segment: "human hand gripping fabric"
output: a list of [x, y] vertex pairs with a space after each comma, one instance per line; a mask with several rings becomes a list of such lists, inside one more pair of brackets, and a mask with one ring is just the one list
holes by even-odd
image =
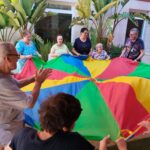
[[42, 84], [49, 75], [50, 75], [52, 71], [53, 70], [49, 68], [45, 69], [42, 68], [36, 72], [35, 78], [35, 82], [39, 82], [37, 83]]
[[40, 54], [38, 54], [38, 57], [42, 58], [42, 55]]
[[27, 60], [28, 59], [31, 59], [32, 57], [32, 55], [26, 55]]
[[107, 146], [110, 141], [110, 135], [108, 135], [104, 137], [100, 142], [99, 146], [99, 150], [107, 150]]
[[144, 121], [143, 121], [137, 124], [140, 126], [146, 128], [147, 131], [144, 132], [144, 134], [149, 134], [150, 132], [150, 121], [148, 120]]
[[78, 56], [82, 55], [80, 53], [76, 53], [77, 57]]
[[[110, 142], [111, 144], [110, 136], [109, 135], [105, 137], [104, 136], [103, 140], [100, 141], [99, 150], [107, 150], [107, 146]], [[118, 150], [127, 150], [127, 145], [125, 141], [121, 136], [120, 138], [119, 138], [114, 142], [117, 144]]]
[[117, 139], [116, 142], [118, 149], [119, 150], [127, 150], [127, 144], [125, 140], [121, 137]]

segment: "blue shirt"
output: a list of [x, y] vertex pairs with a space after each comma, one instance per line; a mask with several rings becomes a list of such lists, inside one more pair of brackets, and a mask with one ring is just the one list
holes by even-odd
[[88, 39], [84, 42], [79, 39], [81, 38], [77, 38], [75, 41], [74, 46], [73, 46], [77, 52], [83, 55], [88, 55], [90, 51], [91, 47], [91, 42], [89, 38], [86, 38]]
[[35, 44], [31, 41], [29, 45], [28, 45], [22, 40], [20, 40], [16, 45], [16, 49], [19, 54], [24, 55], [33, 55], [31, 56], [36, 55], [37, 55], [37, 50]]
[[[24, 55], [28, 55], [37, 56], [37, 50], [35, 44], [31, 41], [29, 45], [28, 45], [22, 40], [20, 40], [16, 45], [16, 49], [19, 54]], [[19, 59], [17, 63], [17, 72], [21, 72], [21, 71], [27, 60], [28, 59]]]

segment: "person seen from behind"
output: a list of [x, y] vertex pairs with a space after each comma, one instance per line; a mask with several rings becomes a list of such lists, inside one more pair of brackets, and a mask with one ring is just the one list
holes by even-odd
[[78, 133], [76, 132], [71, 132], [74, 127], [75, 123], [79, 117], [82, 111], [82, 109], [79, 100], [74, 97], [74, 96], [68, 94], [62, 93], [60, 93], [48, 98], [41, 106], [39, 111], [40, 121], [41, 126], [42, 130], [40, 131], [36, 131], [35, 129], [31, 128], [26, 128], [22, 130], [17, 134], [14, 137], [10, 144], [10, 147], [14, 150], [61, 150], [94, 150], [94, 147], [87, 141]]

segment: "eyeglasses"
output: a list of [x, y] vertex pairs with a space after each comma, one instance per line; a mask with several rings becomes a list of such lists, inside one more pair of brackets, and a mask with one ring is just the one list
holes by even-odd
[[130, 33], [129, 35], [131, 36], [136, 35], [138, 34], [134, 33]]
[[7, 54], [7, 56], [17, 57], [19, 60], [20, 56], [19, 54], [18, 54]]

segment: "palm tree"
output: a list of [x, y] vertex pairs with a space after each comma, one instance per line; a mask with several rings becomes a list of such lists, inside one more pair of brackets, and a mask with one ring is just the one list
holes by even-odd
[[[146, 14], [140, 13], [133, 13], [123, 12], [124, 5], [125, 6], [128, 2], [130, 0], [78, 0], [76, 4], [76, 8], [78, 13], [78, 17], [73, 18], [72, 22], [72, 26], [76, 24], [81, 25], [83, 25], [89, 28], [90, 30], [91, 37], [93, 41], [94, 44], [93, 45], [98, 42], [102, 42], [103, 37], [107, 37], [108, 48], [109, 50], [109, 45], [110, 45], [113, 39], [114, 33], [115, 30], [117, 25], [123, 20], [125, 19], [129, 19], [131, 21], [136, 25], [137, 25], [135, 21], [135, 17], [139, 17], [150, 22], [150, 18]], [[97, 37], [96, 38], [96, 39], [93, 38]]]
[[[0, 21], [0, 33], [3, 38], [0, 39], [2, 40], [6, 40], [10, 41], [16, 31], [19, 31], [21, 37], [23, 31], [26, 30], [32, 31], [34, 27], [35, 24], [41, 19], [47, 16], [52, 14], [50, 13], [46, 13], [45, 10], [46, 6], [47, 8], [47, 4], [46, 0], [2, 0], [0, 4]], [[10, 34], [6, 34], [8, 31], [9, 33]], [[10, 36], [7, 36], [5, 35], [9, 35]], [[8, 30], [9, 27], [9, 31]], [[5, 38], [3, 37], [5, 36]]]
[[78, 17], [74, 18], [73, 18], [71, 26], [76, 24], [80, 25], [84, 25], [86, 26], [92, 31], [91, 34], [96, 35], [96, 42], [100, 42], [104, 36], [105, 33], [104, 28], [104, 24], [106, 17], [106, 13], [113, 7], [118, 4], [118, 0], [78, 0], [77, 5], [76, 3], [76, 8], [78, 13]]

